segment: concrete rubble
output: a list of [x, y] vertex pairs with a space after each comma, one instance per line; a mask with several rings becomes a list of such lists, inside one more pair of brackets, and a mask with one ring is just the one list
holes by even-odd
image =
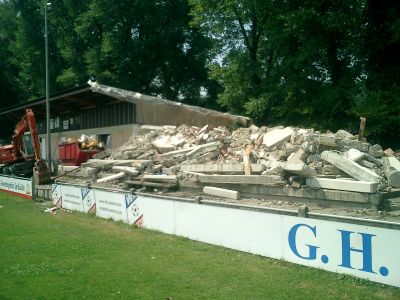
[[[249, 195], [254, 196], [268, 191], [279, 197], [297, 197], [301, 200], [321, 197], [321, 193], [315, 190], [324, 190], [331, 200], [337, 200], [343, 204], [347, 198], [358, 199], [353, 202], [379, 205], [378, 195], [393, 191], [400, 186], [400, 163], [392, 149], [383, 150], [380, 145], [372, 145], [344, 130], [322, 133], [314, 130], [280, 126], [271, 128], [253, 126], [237, 129], [232, 131], [224, 127], [215, 127], [207, 125], [203, 127], [182, 125], [178, 126], [143, 126], [138, 134], [121, 147], [116, 149], [109, 149], [99, 153], [76, 169], [65, 169], [65, 175], [57, 179], [62, 182], [82, 181], [93, 186], [100, 185], [130, 191], [154, 190], [159, 191], [187, 190], [224, 195], [237, 199]], [[356, 198], [347, 196], [350, 191], [356, 194]]]

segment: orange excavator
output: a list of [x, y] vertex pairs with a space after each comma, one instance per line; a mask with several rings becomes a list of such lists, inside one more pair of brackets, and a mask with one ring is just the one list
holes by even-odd
[[[18, 123], [14, 131], [14, 135], [12, 137], [12, 144], [0, 147], [0, 172], [1, 174], [25, 177], [34, 177], [35, 181], [35, 184], [45, 184], [51, 182], [51, 177], [49, 169], [45, 161], [40, 158], [40, 144], [37, 131], [35, 117], [33, 111], [30, 109], [26, 109], [26, 113]], [[23, 135], [28, 128], [30, 131], [33, 150], [33, 155], [26, 155], [23, 150], [24, 146], [23, 139]]]

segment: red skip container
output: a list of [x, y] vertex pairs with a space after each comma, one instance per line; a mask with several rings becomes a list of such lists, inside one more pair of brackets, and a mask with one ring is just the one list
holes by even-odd
[[100, 152], [102, 150], [84, 150], [80, 149], [78, 143], [69, 143], [67, 144], [59, 144], [58, 147], [59, 155], [59, 159], [62, 163], [63, 165], [72, 166], [79, 166], [82, 164], [81, 163], [85, 162], [89, 159], [95, 154]]

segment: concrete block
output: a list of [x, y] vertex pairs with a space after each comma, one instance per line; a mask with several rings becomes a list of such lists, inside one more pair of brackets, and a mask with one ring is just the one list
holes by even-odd
[[322, 158], [343, 171], [353, 177], [361, 181], [374, 182], [379, 183], [385, 180], [380, 176], [374, 172], [364, 167], [363, 167], [349, 159], [344, 157], [340, 154], [336, 152], [330, 151], [323, 151], [321, 155]]
[[183, 136], [179, 134], [172, 136], [163, 136], [153, 141], [152, 144], [157, 150], [160, 153], [166, 153], [172, 151], [177, 147], [181, 145], [185, 142], [185, 140]]
[[384, 150], [384, 154], [386, 154], [386, 156], [390, 156], [388, 157], [394, 156], [395, 152], [390, 148], [386, 148], [388, 149]]
[[338, 168], [334, 166], [329, 164], [324, 164], [321, 170], [321, 173], [325, 175], [341, 175], [345, 174]]
[[231, 190], [220, 188], [208, 186], [204, 186], [203, 191], [204, 193], [221, 197], [223, 197], [238, 200], [240, 197], [240, 195], [238, 191]]
[[144, 180], [154, 181], [167, 182], [176, 182], [177, 180], [177, 176], [175, 175], [143, 175], [142, 178]]
[[349, 191], [365, 193], [374, 193], [378, 191], [379, 184], [375, 182], [358, 181], [341, 179], [316, 178], [306, 178], [306, 185], [312, 188], [317, 188], [337, 190]]
[[364, 167], [371, 169], [375, 168], [377, 166], [374, 163], [370, 162], [367, 160], [361, 160], [357, 162], [359, 163], [357, 164], [359, 164]]
[[353, 135], [350, 133], [344, 130], [341, 129], [339, 130], [335, 133], [335, 137], [339, 139], [346, 139], [350, 140], [355, 139], [354, 135]]
[[400, 187], [400, 162], [398, 161], [396, 157], [385, 157], [384, 159], [383, 157], [384, 167], [384, 171], [390, 185], [391, 186], [396, 188]]
[[362, 152], [357, 149], [351, 148], [343, 154], [343, 156], [351, 160], [356, 162], [360, 160], [365, 157], [365, 153]]
[[108, 182], [120, 179], [121, 178], [126, 176], [124, 172], [121, 172], [119, 173], [105, 177], [97, 180], [97, 183], [106, 182]]
[[225, 183], [243, 185], [282, 185], [283, 183], [281, 177], [276, 175], [197, 175], [198, 181], [204, 183]]
[[[201, 164], [181, 165], [181, 171], [189, 172], [206, 173], [215, 173], [230, 174], [228, 173], [237, 174], [244, 174], [244, 169], [243, 164], [237, 163], [233, 164]], [[261, 164], [251, 164], [251, 170], [253, 174], [259, 174], [264, 171], [266, 167]]]
[[113, 166], [112, 168], [113, 170], [125, 172], [133, 176], [135, 176], [139, 174], [139, 172], [136, 168], [132, 167], [124, 166]]
[[373, 163], [374, 164], [379, 167], [382, 167], [383, 165], [383, 161], [380, 159], [376, 158], [369, 154], [366, 154], [365, 157], [368, 161]]
[[308, 141], [312, 143], [317, 147], [322, 146], [334, 148], [336, 148], [338, 147], [337, 142], [337, 138], [334, 136], [328, 135], [314, 134], [310, 134], [306, 136], [306, 141]]
[[307, 159], [307, 164], [309, 164], [315, 162], [321, 162], [324, 160], [319, 156], [321, 155], [313, 154], [315, 155], [310, 155]]
[[287, 161], [290, 162], [305, 162], [307, 158], [308, 155], [306, 153], [303, 149], [299, 149], [299, 150], [293, 153], [288, 157]]
[[368, 153], [369, 152], [370, 144], [365, 142], [354, 140], [338, 140], [338, 144], [345, 149], [349, 149], [354, 148], [362, 152]]
[[382, 145], [376, 144], [372, 146], [371, 146], [369, 150], [369, 154], [374, 157], [376, 158], [381, 157], [384, 155], [384, 152], [381, 146]]
[[293, 129], [290, 127], [285, 127], [287, 128], [279, 129], [274, 129], [264, 134], [263, 141], [263, 145], [264, 143], [267, 147], [271, 147], [279, 145], [284, 142], [289, 141], [293, 133]]

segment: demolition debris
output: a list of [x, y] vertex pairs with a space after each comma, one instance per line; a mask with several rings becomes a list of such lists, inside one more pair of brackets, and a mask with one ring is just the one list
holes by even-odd
[[105, 150], [97, 153], [79, 167], [60, 166], [60, 172], [66, 174], [57, 180], [64, 182], [82, 182], [89, 185], [106, 187], [129, 191], [174, 191], [178, 190], [209, 194], [233, 199], [246, 198], [269, 199], [285, 201], [310, 201], [327, 206], [335, 205], [377, 208], [388, 198], [399, 197], [397, 189], [400, 185], [400, 163], [392, 149], [383, 150], [380, 145], [372, 145], [344, 130], [322, 133], [314, 130], [280, 126], [271, 128], [252, 126], [231, 131], [224, 127], [213, 127], [209, 125], [201, 127], [183, 125], [179, 126], [142, 126], [139, 135], [132, 138], [120, 148]]

